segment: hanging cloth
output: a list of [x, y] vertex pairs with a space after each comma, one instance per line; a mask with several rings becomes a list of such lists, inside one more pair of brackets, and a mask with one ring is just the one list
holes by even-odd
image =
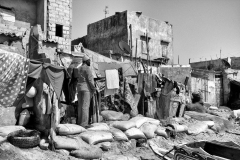
[[62, 87], [64, 79], [64, 72], [62, 67], [54, 66], [53, 66], [50, 64], [43, 64], [43, 66], [45, 69], [47, 75], [49, 79], [52, 86], [53, 86], [54, 90], [55, 91], [58, 98], [59, 99], [61, 97]]
[[107, 70], [105, 71], [106, 75], [106, 85], [107, 89], [118, 89], [119, 87], [119, 77], [118, 70], [114, 69], [112, 70]]
[[0, 49], [0, 107], [11, 107], [19, 94], [24, 94], [25, 90], [27, 76], [29, 65], [29, 59], [28, 59], [24, 57], [19, 54], [10, 52], [3, 50]]

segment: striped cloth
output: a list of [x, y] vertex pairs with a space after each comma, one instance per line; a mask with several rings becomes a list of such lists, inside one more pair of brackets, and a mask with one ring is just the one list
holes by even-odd
[[0, 107], [11, 107], [19, 94], [24, 94], [27, 78], [29, 63], [29, 59], [28, 59], [24, 57], [19, 54], [10, 52], [0, 49]]

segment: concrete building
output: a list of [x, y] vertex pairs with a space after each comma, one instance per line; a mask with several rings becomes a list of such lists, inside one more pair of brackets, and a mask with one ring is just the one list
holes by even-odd
[[124, 61], [125, 60], [130, 60], [131, 55], [127, 54], [119, 48], [119, 42], [124, 41], [130, 45], [128, 46], [132, 46], [132, 55], [133, 59], [140, 58], [146, 61], [147, 57], [147, 46], [146, 40], [148, 40], [149, 48], [149, 54], [151, 62], [151, 65], [166, 64], [172, 64], [173, 60], [173, 36], [172, 25], [167, 22], [156, 20], [143, 15], [141, 12], [135, 12], [125, 11], [123, 12], [116, 12], [115, 15], [106, 18], [88, 25], [87, 31], [87, 35], [81, 38], [72, 41], [72, 45], [76, 45], [80, 42], [82, 42], [84, 47], [117, 60], [121, 60], [122, 57]]
[[22, 54], [22, 55], [31, 59], [42, 59], [49, 58], [53, 64], [56, 63], [58, 53], [64, 52], [65, 53], [71, 53], [71, 49], [70, 45], [71, 41], [71, 33], [72, 11], [72, 0], [7, 0], [0, 0], [0, 48], [6, 49], [12, 51]]
[[[233, 109], [239, 109], [234, 107], [233, 103], [240, 101], [240, 57], [229, 57], [231, 58], [226, 58], [207, 61], [205, 61], [190, 63], [191, 66], [195, 72], [192, 72], [192, 77], [196, 77], [196, 81], [192, 81], [192, 86], [199, 86], [194, 88], [196, 90], [200, 88], [200, 89], [210, 95], [214, 95], [215, 96], [210, 99], [213, 105], [215, 101], [215, 105], [219, 106], [223, 105], [227, 105]], [[211, 90], [210, 92], [210, 87], [215, 88]], [[197, 69], [199, 73], [196, 72]], [[205, 96], [208, 97], [210, 96]]]

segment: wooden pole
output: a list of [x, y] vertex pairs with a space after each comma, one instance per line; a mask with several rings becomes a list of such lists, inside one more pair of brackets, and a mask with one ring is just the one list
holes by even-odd
[[133, 60], [132, 51], [132, 25], [130, 23], [129, 27], [130, 31], [130, 60], [132, 61]]
[[135, 67], [137, 67], [137, 45], [138, 39], [136, 38], [135, 53]]
[[147, 73], [149, 73], [148, 69], [149, 65], [149, 55], [148, 42], [148, 34], [146, 30], [146, 42], [147, 56]]

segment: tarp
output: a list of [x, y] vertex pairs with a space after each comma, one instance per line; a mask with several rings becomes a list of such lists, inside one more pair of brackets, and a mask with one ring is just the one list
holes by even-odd
[[16, 53], [10, 52], [0, 49], [0, 107], [11, 107], [19, 94], [25, 93], [25, 89], [27, 76], [29, 65], [29, 59], [26, 58]]

